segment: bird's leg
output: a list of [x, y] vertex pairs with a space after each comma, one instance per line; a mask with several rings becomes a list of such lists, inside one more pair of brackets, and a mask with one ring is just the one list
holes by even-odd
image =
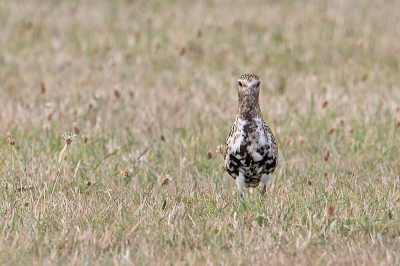
[[262, 195], [264, 195], [266, 191], [267, 184], [268, 184], [271, 177], [271, 175], [268, 175], [264, 174], [263, 176], [262, 174], [261, 181], [264, 185], [262, 191]]
[[236, 183], [239, 191], [240, 199], [244, 199], [244, 193], [245, 179], [243, 175], [243, 173], [239, 172], [239, 176], [236, 177]]

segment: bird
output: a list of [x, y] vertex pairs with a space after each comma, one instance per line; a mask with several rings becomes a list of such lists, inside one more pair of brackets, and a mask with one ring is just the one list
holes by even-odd
[[264, 184], [261, 194], [265, 194], [267, 185], [273, 173], [278, 165], [278, 148], [273, 133], [270, 128], [265, 122], [263, 118], [259, 103], [260, 83], [259, 77], [253, 74], [248, 73], [241, 76], [238, 80], [237, 85], [238, 101], [234, 123], [226, 139], [225, 149], [223, 150], [224, 160], [224, 164], [223, 168], [235, 179], [238, 189], [240, 198], [244, 200], [244, 188], [254, 188], [259, 186], [260, 182]]

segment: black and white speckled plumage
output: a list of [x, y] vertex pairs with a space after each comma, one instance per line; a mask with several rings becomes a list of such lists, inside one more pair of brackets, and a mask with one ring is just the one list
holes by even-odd
[[243, 198], [243, 187], [257, 187], [260, 182], [265, 183], [262, 192], [265, 193], [267, 184], [272, 174], [275, 170], [278, 164], [278, 150], [273, 133], [269, 127], [264, 121], [262, 115], [259, 105], [260, 80], [256, 75], [250, 74], [243, 74], [238, 81], [238, 103], [235, 121], [226, 140], [226, 145], [224, 153], [225, 161], [224, 167], [229, 174], [235, 179], [239, 190], [240, 197]]

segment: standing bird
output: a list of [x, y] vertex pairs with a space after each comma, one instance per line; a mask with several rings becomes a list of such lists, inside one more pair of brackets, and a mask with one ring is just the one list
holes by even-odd
[[224, 163], [224, 168], [236, 181], [241, 199], [244, 199], [244, 187], [257, 187], [261, 181], [264, 185], [262, 191], [263, 195], [266, 191], [266, 186], [278, 164], [278, 147], [275, 141], [274, 135], [268, 125], [264, 122], [259, 104], [260, 80], [255, 74], [244, 74], [239, 78], [237, 87], [238, 95], [238, 102], [235, 120], [230, 132], [227, 137], [224, 153], [225, 162]]

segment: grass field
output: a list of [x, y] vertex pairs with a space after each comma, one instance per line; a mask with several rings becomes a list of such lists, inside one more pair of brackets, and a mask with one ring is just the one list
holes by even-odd
[[[400, 265], [400, 1], [246, 1], [84, 1], [16, 1], [0, 0], [0, 230], [0, 264], [21, 265], [108, 265], [113, 264], [130, 265]], [[246, 72], [256, 73], [262, 81], [260, 105], [265, 119], [274, 132], [280, 149], [280, 164], [264, 197], [260, 188], [245, 191], [245, 201], [240, 201], [235, 182], [222, 168], [223, 157], [215, 151], [224, 142], [235, 116], [237, 79]]]

